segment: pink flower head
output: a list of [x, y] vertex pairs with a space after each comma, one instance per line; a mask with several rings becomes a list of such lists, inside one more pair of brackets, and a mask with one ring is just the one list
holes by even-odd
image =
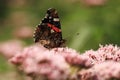
[[106, 2], [106, 0], [82, 0], [82, 2], [90, 6], [100, 6], [105, 4]]
[[[103, 80], [115, 78], [115, 79], [120, 78], [119, 75], [119, 71], [120, 71], [118, 67], [120, 66], [119, 62], [120, 48], [116, 46], [110, 45], [102, 46], [101, 45], [99, 49], [95, 51], [93, 50], [89, 50], [84, 53], [85, 54], [80, 54], [74, 50], [69, 48], [54, 48], [50, 50], [43, 47], [39, 44], [38, 44], [28, 47], [25, 48], [13, 57], [9, 61], [15, 65], [18, 65], [18, 68], [23, 71], [24, 71], [24, 73], [30, 76], [36, 80], [42, 79], [42, 80], [46, 79], [51, 80], [66, 80], [66, 79], [70, 80], [74, 79], [75, 80], [90, 80], [88, 79], [95, 80]], [[111, 73], [113, 69], [114, 71], [115, 72]], [[112, 66], [107, 66], [110, 65]]]
[[103, 59], [101, 56], [102, 53], [96, 52], [98, 51], [89, 50], [82, 54], [82, 55], [88, 57], [91, 62], [91, 64], [94, 64], [99, 63], [104, 61], [104, 57]]
[[105, 59], [103, 60], [111, 60], [119, 62], [120, 60], [120, 47], [115, 46], [111, 45], [107, 45], [103, 47], [101, 44], [100, 47], [98, 50], [99, 53], [101, 53], [101, 57]]
[[69, 64], [74, 66], [78, 66], [81, 67], [79, 66], [84, 67], [88, 67], [92, 66], [91, 61], [89, 58], [89, 57], [81, 55], [79, 54], [81, 53], [79, 53], [74, 50], [70, 48], [53, 48], [55, 49], [51, 50], [55, 52], [53, 53], [60, 54], [63, 56], [64, 56], [64, 57], [68, 64], [69, 62]]
[[8, 41], [0, 43], [0, 53], [2, 53], [6, 58], [10, 58], [20, 51], [22, 50], [23, 46], [23, 42], [22, 42], [18, 40], [11, 40], [9, 41]]
[[58, 54], [55, 54], [54, 52], [47, 49], [38, 45], [34, 45], [26, 48], [18, 54], [12, 58], [10, 59], [10, 63], [11, 62], [16, 65], [20, 64], [19, 65], [19, 69], [23, 70], [25, 73], [31, 76], [33, 76], [37, 78], [41, 76], [50, 80], [58, 80], [56, 79], [62, 80], [66, 80], [68, 78], [69, 72], [69, 66], [62, 55]]
[[106, 61], [111, 60], [119, 62], [120, 60], [120, 47], [115, 46], [111, 45], [102, 46], [102, 44], [99, 49], [97, 51], [89, 50], [82, 54], [85, 56], [89, 58], [92, 62], [92, 64], [100, 63]]
[[32, 58], [32, 59], [36, 58], [36, 54], [37, 54], [41, 53], [46, 49], [41, 46], [36, 44], [37, 45], [29, 46], [31, 47], [26, 47], [21, 51], [19, 51], [19, 53], [13, 56], [9, 61], [13, 63], [14, 65], [21, 64], [21, 66], [23, 62], [24, 64], [24, 60], [26, 60], [28, 58]]
[[78, 78], [81, 80], [111, 80], [115, 79], [116, 80], [120, 79], [120, 63], [119, 62], [111, 61], [107, 61], [99, 64], [95, 64], [92, 68], [80, 71], [78, 74]]
[[45, 53], [41, 54], [42, 55], [37, 58], [38, 62], [39, 70], [39, 74], [46, 75], [48, 75], [48, 79], [53, 80], [58, 80], [56, 79], [62, 80], [66, 80], [68, 77], [69, 73], [69, 69], [70, 67], [69, 66], [62, 55], [58, 54], [54, 54], [54, 52], [52, 51], [46, 51]]

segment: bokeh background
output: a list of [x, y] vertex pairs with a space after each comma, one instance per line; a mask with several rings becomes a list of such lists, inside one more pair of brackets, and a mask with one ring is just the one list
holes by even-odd
[[[94, 49], [94, 50], [98, 48], [100, 43], [101, 44], [103, 45], [107, 44], [111, 44], [120, 46], [120, 0], [0, 0], [0, 41], [1, 43], [8, 40], [16, 39], [20, 40], [24, 42], [28, 45], [34, 44], [34, 42], [32, 36], [35, 28], [40, 22], [42, 18], [44, 18], [47, 9], [52, 7], [57, 9], [60, 18], [63, 38], [67, 40], [67, 41], [66, 45], [69, 47], [74, 49], [80, 52], [85, 52], [85, 50]], [[6, 59], [1, 55], [0, 56], [0, 80], [10, 80], [18, 80], [12, 77], [14, 76], [13, 68], [8, 64]]]

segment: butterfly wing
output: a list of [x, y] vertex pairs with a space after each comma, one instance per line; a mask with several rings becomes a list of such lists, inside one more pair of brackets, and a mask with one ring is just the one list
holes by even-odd
[[65, 41], [66, 40], [62, 39], [62, 35], [60, 23], [59, 18], [57, 11], [53, 8], [51, 8], [47, 10], [47, 13], [45, 17], [42, 21], [40, 25], [38, 25], [35, 31], [34, 36], [35, 42], [40, 42], [43, 46], [47, 48], [62, 47], [63, 43], [65, 43]]

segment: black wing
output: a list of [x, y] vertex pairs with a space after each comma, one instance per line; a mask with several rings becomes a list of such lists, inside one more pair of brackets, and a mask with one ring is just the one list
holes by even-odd
[[49, 8], [51, 9], [48, 9], [44, 19], [42, 21], [40, 25], [38, 25], [35, 31], [34, 36], [35, 42], [40, 42], [44, 47], [49, 48], [59, 47], [62, 46], [65, 41], [65, 40], [62, 39], [62, 35], [61, 30], [60, 22], [59, 18], [58, 13], [54, 8]]

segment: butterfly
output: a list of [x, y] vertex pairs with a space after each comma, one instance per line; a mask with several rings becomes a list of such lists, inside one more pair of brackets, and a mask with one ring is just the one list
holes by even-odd
[[34, 38], [35, 43], [39, 43], [45, 47], [46, 48], [50, 49], [60, 47], [65, 47], [65, 44], [66, 40], [62, 38], [62, 35], [61, 26], [57, 10], [53, 8], [49, 8], [47, 11], [46, 15], [45, 15], [44, 19], [42, 19], [41, 23], [37, 26], [35, 31], [34, 34], [33, 38]]

